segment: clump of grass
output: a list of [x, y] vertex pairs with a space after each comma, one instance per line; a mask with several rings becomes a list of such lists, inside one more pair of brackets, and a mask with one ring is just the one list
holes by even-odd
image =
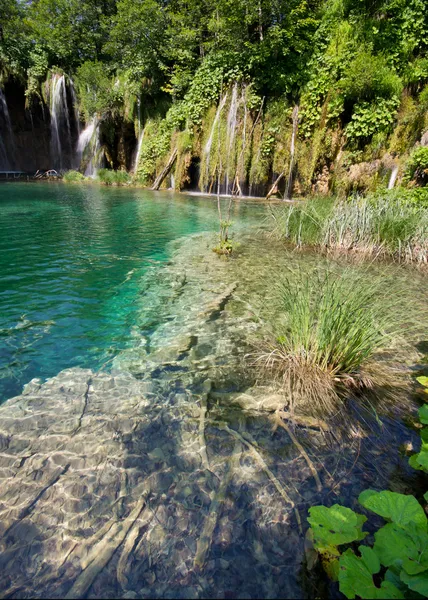
[[116, 186], [126, 185], [130, 182], [130, 178], [129, 174], [125, 171], [116, 171], [108, 169], [99, 169], [97, 173], [97, 177], [99, 181], [105, 185], [109, 185]]
[[79, 172], [75, 170], [69, 170], [64, 174], [63, 179], [66, 183], [70, 183], [81, 182], [85, 179], [84, 175]]
[[307, 245], [339, 250], [356, 251], [372, 256], [389, 256], [401, 261], [423, 263], [428, 263], [428, 211], [425, 207], [403, 202], [393, 202], [387, 198], [378, 197], [374, 198], [356, 198], [350, 201], [340, 202], [313, 200], [292, 207], [270, 208], [270, 218], [273, 224], [272, 234], [276, 237], [288, 240], [298, 246]]
[[400, 294], [391, 294], [391, 286], [383, 279], [376, 279], [366, 273], [357, 273], [351, 268], [339, 274], [329, 270], [324, 271], [314, 270], [308, 273], [284, 277], [278, 285], [278, 307], [282, 318], [274, 327], [276, 336], [268, 343], [265, 350], [257, 356], [256, 363], [285, 390], [290, 400], [291, 408], [303, 405], [305, 410], [317, 415], [330, 415], [340, 409], [342, 393], [346, 388], [372, 388], [373, 381], [365, 368], [376, 352], [386, 347], [399, 332], [402, 322], [399, 316]]

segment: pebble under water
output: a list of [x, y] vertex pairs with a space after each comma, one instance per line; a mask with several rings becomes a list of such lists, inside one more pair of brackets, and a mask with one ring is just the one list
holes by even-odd
[[[345, 261], [288, 249], [256, 231], [265, 211], [260, 204], [235, 203], [233, 216], [241, 245], [231, 260], [222, 260], [211, 251], [216, 227], [216, 203], [210, 200], [132, 190], [107, 190], [94, 187], [17, 185], [13, 192], [22, 199], [11, 201], [10, 240], [21, 264], [20, 278], [13, 280], [13, 253], [1, 258], [9, 278], [6, 283], [19, 301], [15, 314], [10, 297], [5, 304], [10, 321], [4, 329], [14, 331], [21, 314], [31, 322], [53, 320], [51, 328], [23, 344], [25, 327], [0, 339], [15, 339], [15, 355], [2, 363], [12, 373], [19, 358], [23, 375], [19, 385], [36, 375], [19, 396], [0, 406], [0, 596], [11, 598], [340, 598], [317, 565], [308, 571], [314, 553], [304, 551], [309, 506], [340, 503], [358, 510], [357, 495], [367, 487], [411, 493], [417, 476], [398, 449], [402, 442], [416, 442], [417, 434], [406, 428], [399, 417], [413, 410], [408, 384], [396, 389], [395, 404], [382, 414], [365, 415], [365, 423], [358, 427], [357, 415], [327, 431], [288, 420], [289, 429], [276, 426], [274, 411], [287, 403], [286, 394], [254, 376], [246, 358], [275, 304], [275, 283], [283, 270], [327, 266], [341, 270]], [[426, 281], [419, 271], [386, 264], [371, 264], [367, 276], [382, 273], [392, 285], [405, 284], [409, 320], [419, 325], [400, 345], [384, 353], [383, 360], [409, 380], [408, 369], [419, 359], [418, 344], [427, 340]], [[28, 273], [32, 244], [39, 268]], [[52, 316], [52, 307], [62, 314], [69, 312], [71, 321]], [[25, 210], [34, 213], [27, 231]], [[304, 446], [317, 477], [300, 449]], [[4, 220], [8, 202], [0, 203]], [[8, 241], [2, 230], [2, 246]]]
[[[139, 299], [142, 277], [148, 269], [165, 264], [171, 253], [171, 242], [187, 235], [202, 231], [214, 231], [217, 227], [217, 208], [213, 199], [190, 197], [167, 193], [151, 193], [145, 190], [111, 189], [94, 185], [36, 184], [13, 183], [0, 185], [0, 402], [19, 393], [23, 385], [35, 377], [50, 377], [65, 368], [74, 366], [97, 368], [108, 365], [111, 359], [132, 342], [136, 311], [140, 309]], [[260, 207], [241, 204], [237, 209], [240, 220], [254, 220], [260, 212]]]

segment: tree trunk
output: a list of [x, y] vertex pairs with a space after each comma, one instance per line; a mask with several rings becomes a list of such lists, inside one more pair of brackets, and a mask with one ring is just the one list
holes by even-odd
[[170, 156], [166, 165], [164, 168], [155, 180], [155, 181], [151, 189], [154, 190], [158, 190], [163, 181], [170, 171], [176, 159], [178, 153], [177, 148], [175, 148]]

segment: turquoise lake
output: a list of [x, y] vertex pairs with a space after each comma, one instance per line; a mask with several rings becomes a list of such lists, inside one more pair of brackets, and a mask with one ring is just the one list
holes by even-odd
[[[116, 354], [132, 343], [132, 330], [141, 292], [142, 279], [148, 268], [161, 267], [171, 254], [171, 242], [185, 236], [204, 231], [212, 231], [214, 243], [218, 219], [216, 203], [213, 199], [167, 193], [154, 193], [139, 189], [106, 188], [93, 185], [79, 186], [59, 183], [39, 184], [12, 183], [0, 185], [0, 402], [20, 393], [23, 385], [35, 377], [47, 378], [68, 367], [107, 368]], [[235, 203], [234, 218], [239, 216], [239, 225], [257, 221], [263, 216], [263, 207], [254, 203]]]

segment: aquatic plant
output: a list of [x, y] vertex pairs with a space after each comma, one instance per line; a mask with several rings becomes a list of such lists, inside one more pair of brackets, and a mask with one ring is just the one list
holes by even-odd
[[343, 392], [350, 387], [369, 388], [373, 385], [372, 378], [364, 368], [375, 352], [384, 347], [398, 334], [401, 322], [399, 306], [400, 300], [399, 289], [393, 295], [384, 278], [375, 278], [364, 270], [359, 272], [350, 269], [337, 273], [330, 269], [325, 270], [315, 269], [306, 273], [298, 272], [283, 276], [277, 288], [278, 311], [281, 316], [273, 325], [274, 334], [266, 344], [265, 349], [256, 356], [256, 363], [288, 393], [292, 408], [297, 405], [304, 407], [305, 411], [323, 415], [335, 413], [342, 405]]
[[[389, 598], [426, 597], [428, 593], [428, 522], [423, 508], [414, 496], [385, 491], [364, 490], [358, 498], [359, 503], [366, 509], [384, 518], [388, 522], [375, 532], [373, 546], [359, 545], [358, 554], [351, 548], [341, 551], [340, 546], [363, 540], [368, 534], [361, 528], [368, 518], [348, 508], [336, 504], [329, 508], [322, 506], [316, 506], [309, 509], [310, 535], [327, 573], [334, 581], [338, 581], [340, 590], [347, 598]], [[423, 497], [428, 501], [428, 493]]]
[[428, 240], [426, 234], [428, 227], [428, 211], [422, 206], [405, 202], [390, 202], [388, 198], [379, 195], [374, 197], [357, 198], [347, 201], [335, 202], [331, 200], [314, 199], [288, 207], [270, 207], [268, 219], [270, 220], [272, 235], [281, 239], [288, 240], [297, 246], [308, 245], [338, 250], [357, 251], [373, 256], [391, 256], [401, 261], [425, 263], [428, 261]]
[[67, 183], [71, 183], [80, 182], [84, 181], [85, 177], [79, 172], [74, 170], [70, 170], [65, 173], [63, 177], [63, 181]]
[[[360, 545], [357, 554], [350, 546], [344, 551], [339, 547], [363, 540], [368, 534], [361, 529], [367, 518], [348, 508], [336, 504], [330, 507], [316, 506], [309, 509], [308, 521], [311, 526], [308, 533], [308, 538], [319, 555], [325, 571], [333, 581], [338, 581], [340, 590], [347, 598], [418, 598], [428, 596], [428, 521], [423, 507], [413, 495], [405, 495], [388, 491], [364, 490], [357, 499], [365, 509], [382, 517], [388, 522], [374, 533], [374, 542], [372, 546]], [[420, 423], [425, 426], [421, 431], [421, 450], [410, 457], [409, 463], [414, 468], [428, 473], [428, 404], [424, 404], [419, 410]], [[428, 393], [428, 377], [418, 377], [417, 380]], [[422, 497], [428, 503], [428, 491]]]
[[106, 169], [99, 169], [97, 173], [97, 177], [100, 182], [106, 185], [114, 185], [119, 186], [129, 184], [130, 180], [129, 174], [125, 171], [117, 171]]

